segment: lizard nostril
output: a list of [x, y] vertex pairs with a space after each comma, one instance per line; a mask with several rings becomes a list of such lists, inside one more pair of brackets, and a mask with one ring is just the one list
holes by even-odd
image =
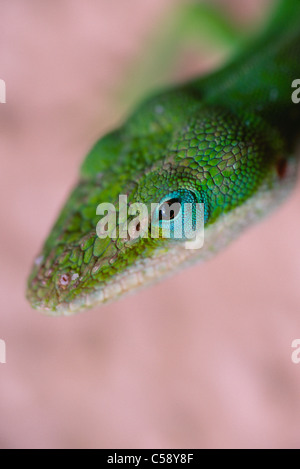
[[59, 286], [60, 284], [61, 288], [65, 288], [69, 285], [70, 281], [70, 279], [68, 275], [67, 274], [63, 274], [60, 278], [59, 281]]
[[277, 173], [280, 179], [284, 179], [286, 175], [287, 171], [287, 160], [285, 159], [281, 159], [277, 164]]

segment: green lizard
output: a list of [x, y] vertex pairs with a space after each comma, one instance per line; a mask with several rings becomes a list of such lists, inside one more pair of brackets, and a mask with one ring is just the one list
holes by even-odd
[[[205, 260], [227, 245], [247, 227], [274, 209], [289, 193], [295, 182], [297, 166], [296, 157], [300, 106], [292, 102], [292, 81], [300, 77], [300, 2], [296, 0], [284, 0], [268, 28], [221, 70], [150, 98], [138, 108], [122, 127], [100, 139], [88, 155], [81, 169], [80, 181], [67, 202], [34, 266], [29, 279], [27, 297], [34, 308], [53, 315], [71, 314], [117, 298], [128, 292], [149, 284], [196, 261]], [[117, 204], [120, 193], [128, 196], [128, 203], [142, 202], [148, 206], [152, 203], [163, 205], [176, 201], [182, 205], [188, 201], [203, 203], [205, 208], [205, 246], [198, 250], [186, 250], [184, 239], [149, 238], [100, 239], [95, 232], [99, 218], [96, 214], [97, 206], [104, 201]], [[163, 219], [161, 212], [157, 222], [158, 230], [162, 223], [176, 223], [174, 219]]]

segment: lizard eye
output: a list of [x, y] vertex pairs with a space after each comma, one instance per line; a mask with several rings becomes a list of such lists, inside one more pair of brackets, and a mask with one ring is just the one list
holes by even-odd
[[184, 189], [180, 189], [170, 193], [163, 198], [158, 205], [153, 215], [152, 221], [159, 222], [160, 227], [165, 223], [175, 223], [178, 218], [184, 217], [185, 209], [185, 204], [189, 204], [196, 205], [197, 199], [195, 195], [192, 191]]
[[170, 198], [162, 203], [159, 207], [158, 209], [159, 213], [159, 221], [169, 221], [173, 220], [180, 214], [181, 208], [181, 204], [182, 202], [180, 198]]
[[152, 215], [151, 225], [161, 230], [161, 235], [166, 238], [181, 239], [186, 239], [188, 233], [193, 232], [198, 225], [197, 224], [200, 218], [205, 219], [204, 211], [200, 212], [199, 206], [202, 202], [193, 191], [185, 189], [180, 189], [170, 193], [162, 199], [155, 209]]

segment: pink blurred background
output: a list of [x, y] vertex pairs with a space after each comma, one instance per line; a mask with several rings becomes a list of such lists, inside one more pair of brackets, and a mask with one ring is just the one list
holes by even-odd
[[[98, 136], [117, 122], [124, 110], [120, 103], [122, 84], [140, 57], [156, 25], [169, 15], [178, 0], [54, 0], [2, 0], [0, 8], [0, 76], [7, 84], [7, 104], [0, 104], [1, 204], [1, 295], [0, 336], [7, 344], [7, 364], [0, 366], [0, 448], [223, 448], [300, 447], [300, 366], [291, 363], [292, 341], [300, 336], [300, 216], [300, 185], [286, 204], [262, 224], [250, 230], [224, 252], [207, 264], [193, 267], [162, 283], [118, 302], [72, 318], [46, 318], [31, 310], [24, 297], [25, 283], [31, 264], [77, 177], [79, 164]], [[267, 2], [249, 1], [216, 2], [245, 23], [259, 19]], [[206, 60], [200, 57], [198, 64], [186, 55], [172, 73], [177, 78], [201, 69]]]

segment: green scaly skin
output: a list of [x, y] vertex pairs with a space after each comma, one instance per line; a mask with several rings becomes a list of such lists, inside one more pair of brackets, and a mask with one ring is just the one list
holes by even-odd
[[[81, 171], [80, 181], [68, 200], [43, 249], [36, 261], [29, 279], [27, 297], [34, 308], [53, 315], [70, 314], [116, 298], [141, 286], [146, 285], [198, 260], [205, 260], [223, 248], [247, 227], [264, 216], [284, 199], [293, 186], [296, 175], [296, 158], [299, 129], [300, 107], [291, 102], [291, 82], [300, 76], [300, 2], [285, 0], [271, 27], [229, 65], [207, 77], [166, 92], [146, 101], [121, 128], [101, 139], [86, 158]], [[204, 248], [197, 250], [186, 250], [184, 241], [159, 238], [121, 239], [99, 239], [95, 233], [100, 217], [96, 215], [96, 207], [103, 202], [117, 203], [119, 194], [128, 194], [128, 202], [158, 203], [169, 194], [180, 189], [187, 189], [197, 195], [198, 202], [204, 203], [209, 216], [206, 224]]]

